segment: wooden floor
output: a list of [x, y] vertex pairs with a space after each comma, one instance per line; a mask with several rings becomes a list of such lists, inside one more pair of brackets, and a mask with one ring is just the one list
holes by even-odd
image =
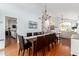
[[[62, 41], [66, 43], [66, 44], [62, 44], [62, 43], [57, 44], [53, 49], [52, 46], [50, 50], [51, 51], [45, 50], [45, 55], [48, 56], [70, 56], [71, 55], [70, 52], [70, 47], [67, 45], [66, 46], [67, 43], [67, 41]], [[16, 43], [14, 39], [11, 39], [10, 43], [5, 49], [5, 55], [8, 56], [18, 56], [18, 49], [19, 51], [18, 47], [19, 47], [17, 43]], [[37, 56], [38, 54], [38, 56], [42, 56], [42, 52], [38, 52]], [[26, 49], [25, 56], [28, 56], [28, 51]], [[32, 54], [31, 55], [32, 57]]]

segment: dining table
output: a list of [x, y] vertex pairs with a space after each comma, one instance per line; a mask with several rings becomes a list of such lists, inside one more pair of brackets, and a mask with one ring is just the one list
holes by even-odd
[[[25, 41], [27, 41], [27, 40], [31, 42], [32, 44], [32, 56], [34, 53], [34, 49], [33, 51], [34, 47], [34, 43], [36, 42], [37, 38], [37, 37], [42, 36], [48, 35], [54, 33], [54, 32], [50, 33], [47, 33], [39, 35], [32, 36], [26, 37], [28, 36], [24, 36]], [[55, 34], [59, 34], [61, 33], [57, 33]]]

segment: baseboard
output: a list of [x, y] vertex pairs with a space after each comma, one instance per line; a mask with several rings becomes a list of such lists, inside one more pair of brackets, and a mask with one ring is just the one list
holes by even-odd
[[4, 51], [5, 49], [6, 48], [1, 48], [0, 51]]
[[76, 56], [78, 55], [72, 54], [72, 56]]

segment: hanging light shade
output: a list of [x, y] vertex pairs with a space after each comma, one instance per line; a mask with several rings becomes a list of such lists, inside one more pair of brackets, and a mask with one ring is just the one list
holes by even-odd
[[52, 17], [48, 15], [48, 12], [46, 7], [47, 7], [45, 4], [45, 8], [40, 18], [38, 18], [42, 20], [42, 29], [43, 33], [46, 25], [45, 24], [45, 22], [51, 18]]

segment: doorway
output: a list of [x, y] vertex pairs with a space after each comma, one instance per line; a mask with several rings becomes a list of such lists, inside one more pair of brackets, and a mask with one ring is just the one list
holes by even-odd
[[17, 18], [6, 16], [5, 17], [5, 47], [7, 47], [13, 44], [13, 45], [16, 44], [17, 44]]

